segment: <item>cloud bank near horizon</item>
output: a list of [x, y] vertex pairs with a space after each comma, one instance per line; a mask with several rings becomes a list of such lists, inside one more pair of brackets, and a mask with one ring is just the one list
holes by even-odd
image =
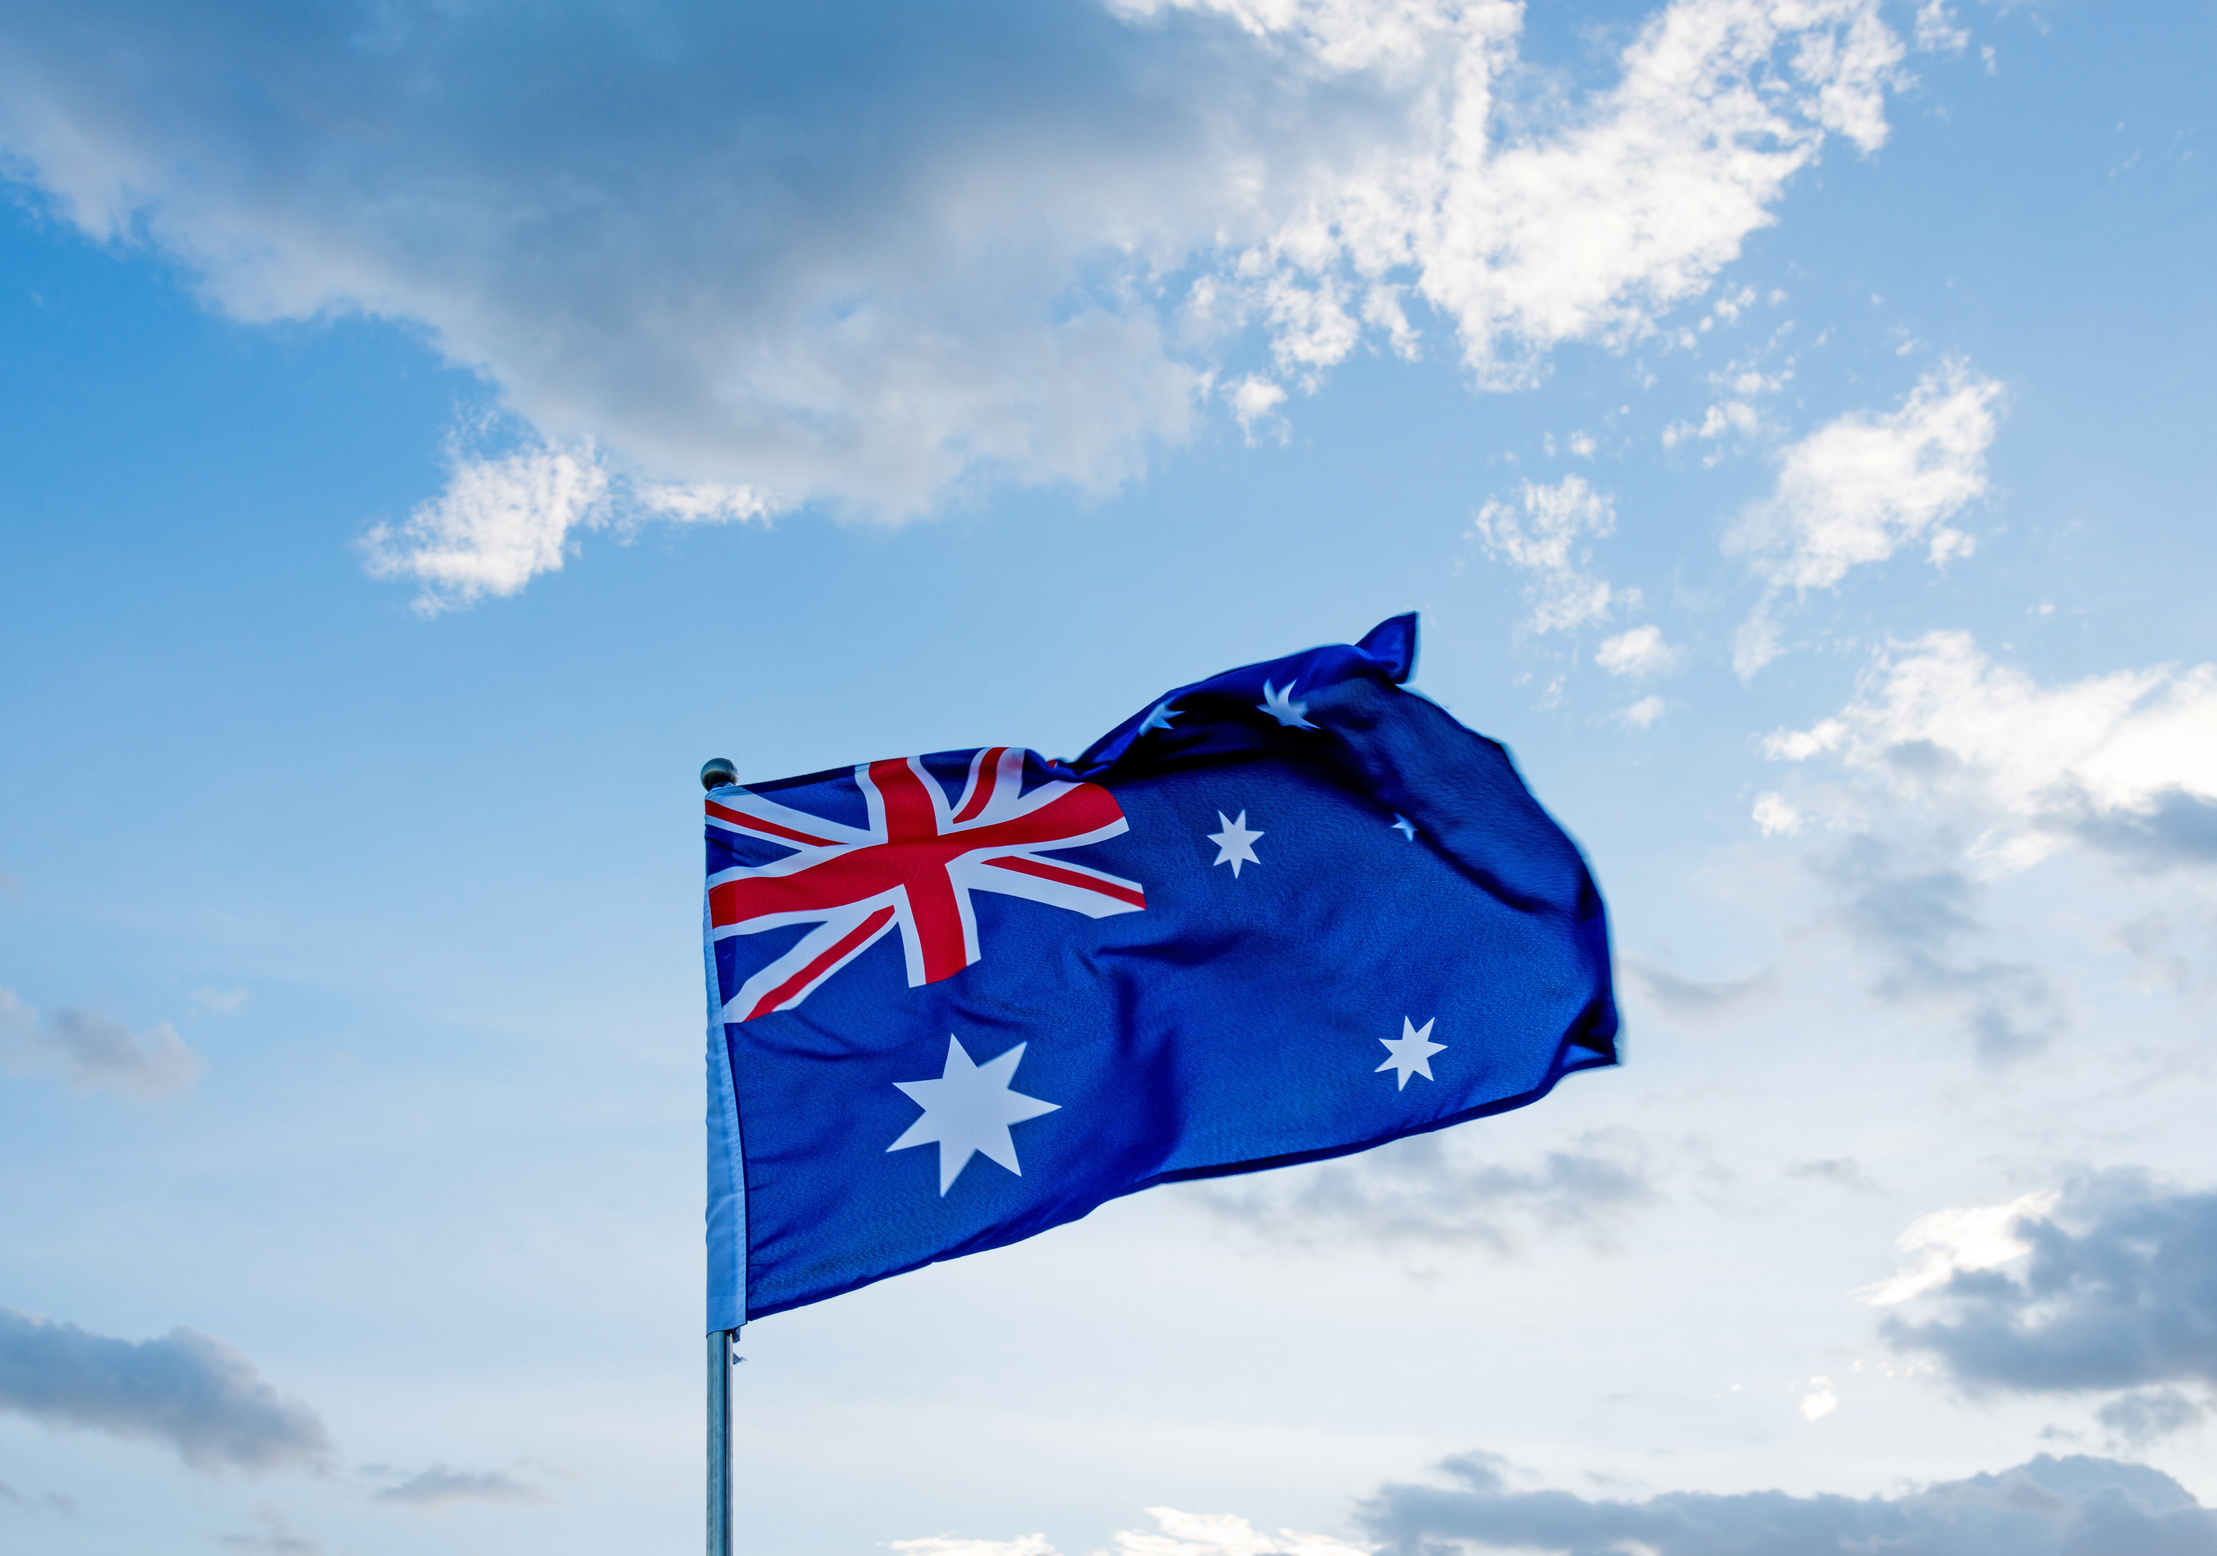
[[1638, 1550], [1658, 1556], [1797, 1556], [1824, 1550], [1897, 1550], [1927, 1556], [2130, 1556], [2217, 1556], [2217, 1512], [2204, 1507], [2172, 1478], [2148, 1466], [2092, 1457], [2043, 1455], [2007, 1471], [1944, 1482], [1894, 1496], [1858, 1498], [1829, 1494], [1664, 1492], [1640, 1500], [1588, 1498], [1570, 1491], [1514, 1488], [1515, 1467], [1493, 1455], [1471, 1454], [1441, 1464], [1446, 1486], [1389, 1485], [1363, 1507], [1359, 1520], [1388, 1556], [1441, 1556], [1450, 1552], [1547, 1550], [1587, 1556]]
[[[1864, 1499], [1832, 1494], [1662, 1492], [1640, 1499], [1591, 1498], [1568, 1490], [1518, 1487], [1533, 1478], [1497, 1455], [1470, 1452], [1439, 1464], [1440, 1485], [1388, 1484], [1357, 1508], [1358, 1540], [1286, 1530], [1264, 1531], [1239, 1516], [1149, 1508], [1158, 1529], [1118, 1531], [1100, 1556], [1476, 1556], [1482, 1552], [1555, 1552], [1567, 1556], [1619, 1556], [1634, 1551], [1660, 1556], [1805, 1556], [1815, 1551], [1894, 1550], [1925, 1556], [2074, 1556], [2217, 1556], [2217, 1515], [2169, 1476], [2146, 1465], [2090, 1456], [2041, 1456], [2011, 1469]], [[902, 1556], [1061, 1556], [1045, 1533], [1001, 1539], [947, 1535], [890, 1542]]]

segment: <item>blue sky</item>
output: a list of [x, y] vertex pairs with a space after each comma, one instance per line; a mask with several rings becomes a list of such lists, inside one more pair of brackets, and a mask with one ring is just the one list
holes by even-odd
[[750, 1328], [739, 1383], [740, 1524], [753, 1549], [950, 1556], [1342, 1556], [1349, 1548], [1732, 1549], [1787, 1517], [1934, 1549], [2217, 1549], [2211, 1108], [2217, 681], [2207, 610], [2217, 397], [2207, 8], [1813, 0], [1438, 5], [1191, 0], [794, 14], [664, 5], [0, 6], [0, 397], [0, 1186], [0, 1545], [22, 1551], [579, 1552], [695, 1539], [699, 1514], [698, 763], [728, 753], [749, 778], [992, 742], [1067, 756], [1171, 685], [1423, 613], [1417, 686], [1499, 740], [1587, 853], [1611, 905], [1628, 1027], [1624, 1068], [1575, 1078], [1544, 1106], [1338, 1164], [1138, 1195], [1024, 1245], [921, 1272]]

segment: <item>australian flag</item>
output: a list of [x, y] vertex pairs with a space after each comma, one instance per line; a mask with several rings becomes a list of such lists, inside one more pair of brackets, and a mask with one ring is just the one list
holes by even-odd
[[812, 1303], [920, 1265], [1016, 1242], [1148, 1186], [1334, 1157], [1534, 1102], [1571, 1071], [1615, 1062], [1616, 1015], [1603, 904], [1576, 847], [1526, 790], [1504, 750], [1404, 686], [1416, 654], [1414, 615], [1389, 619], [1356, 645], [1326, 647], [1219, 675], [1165, 695], [1068, 763], [1010, 746], [887, 759], [786, 780], [714, 788], [706, 799], [709, 1044], [709, 1328]]

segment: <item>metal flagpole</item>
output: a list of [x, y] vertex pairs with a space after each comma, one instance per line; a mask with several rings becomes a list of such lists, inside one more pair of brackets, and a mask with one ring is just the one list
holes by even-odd
[[734, 1351], [738, 1330], [712, 1331], [707, 1338], [707, 1556], [732, 1556], [732, 1500], [730, 1478], [731, 1379], [735, 1362]]
[[[733, 1556], [730, 1428], [731, 1424], [731, 1382], [739, 1330], [735, 1328], [710, 1332], [707, 1337], [706, 1526], [706, 1556]], [[728, 758], [712, 758], [701, 770], [700, 781], [704, 790], [738, 782], [735, 766]]]

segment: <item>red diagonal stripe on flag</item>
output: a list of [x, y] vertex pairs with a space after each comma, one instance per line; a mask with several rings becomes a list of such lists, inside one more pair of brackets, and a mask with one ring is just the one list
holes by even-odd
[[1044, 861], [1021, 857], [986, 859], [985, 864], [1064, 885], [1085, 889], [1143, 909], [1146, 905], [1144, 892]]

